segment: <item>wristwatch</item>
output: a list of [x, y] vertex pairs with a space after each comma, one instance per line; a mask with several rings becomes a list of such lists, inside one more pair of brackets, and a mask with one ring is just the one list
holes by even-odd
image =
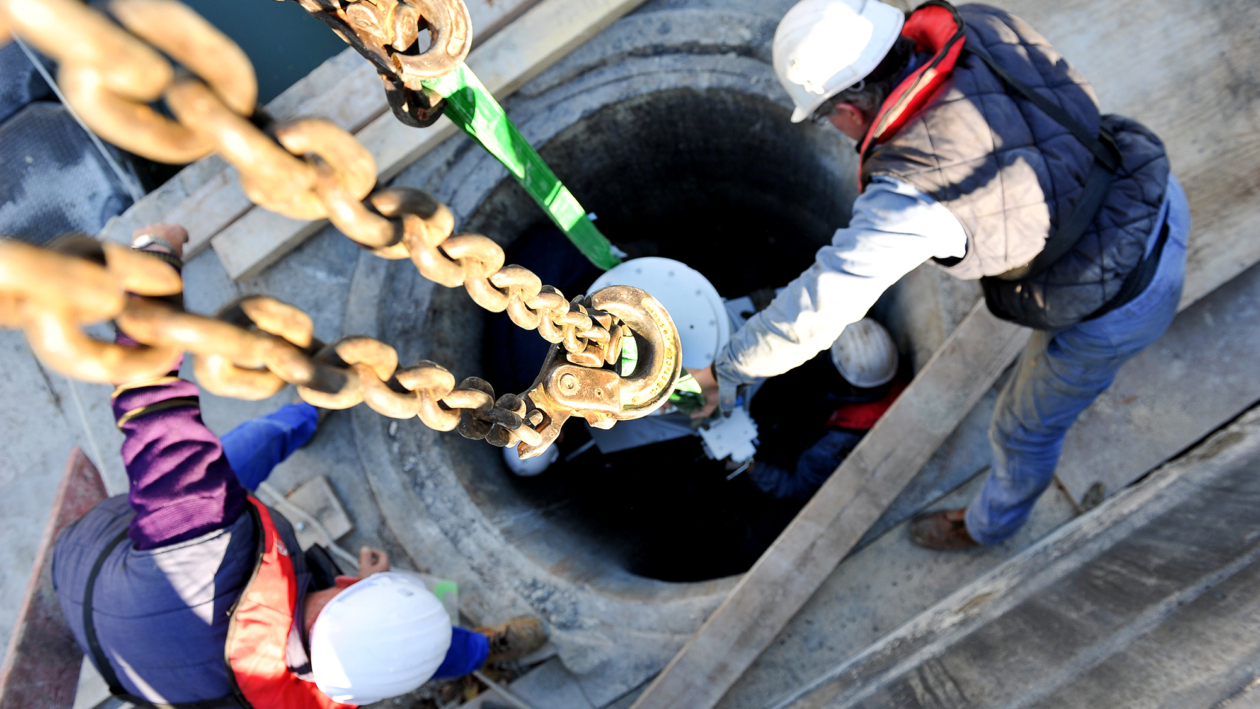
[[143, 234], [134, 240], [131, 248], [134, 250], [141, 250], [152, 245], [164, 246], [168, 251], [169, 255], [174, 256], [177, 252], [176, 248], [168, 241], [161, 237], [150, 234]]

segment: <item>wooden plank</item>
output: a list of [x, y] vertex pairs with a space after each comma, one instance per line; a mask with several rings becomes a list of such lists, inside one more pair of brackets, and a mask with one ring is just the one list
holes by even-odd
[[731, 594], [633, 705], [633, 709], [711, 708], [790, 620], [953, 430], [959, 420], [991, 386], [1026, 343], [1032, 331], [995, 318], [981, 302], [946, 341], [902, 395], [734, 589]]
[[68, 709], [73, 706], [83, 655], [66, 622], [52, 584], [51, 571], [53, 548], [58, 533], [108, 496], [96, 468], [79, 448], [75, 448], [70, 456], [55, 498], [50, 517], [34, 560], [32, 573], [0, 672], [0, 709]]
[[[218, 158], [212, 157], [195, 163], [174, 179], [148, 195], [124, 214], [111, 220], [100, 237], [119, 242], [128, 242], [133, 230], [150, 223], [164, 220], [185, 224], [191, 239], [185, 249], [185, 257], [192, 257], [209, 246], [211, 238], [253, 207], [240, 188], [236, 173]], [[311, 117], [324, 118], [355, 134], [373, 120], [389, 112], [381, 81], [369, 63], [352, 49], [347, 49], [320, 66], [268, 104], [265, 109], [277, 120]], [[483, 43], [539, 0], [466, 0], [473, 23], [475, 46]]]
[[[502, 99], [640, 4], [644, 0], [543, 0], [498, 34], [471, 52], [466, 62], [482, 82], [497, 98]], [[324, 222], [301, 222], [274, 215], [255, 207], [211, 240], [228, 274], [235, 279], [251, 277], [282, 257], [323, 226]], [[385, 113], [376, 119], [356, 136], [374, 153], [381, 182], [388, 179], [458, 131], [452, 124], [444, 120], [427, 129], [418, 130], [404, 126]]]

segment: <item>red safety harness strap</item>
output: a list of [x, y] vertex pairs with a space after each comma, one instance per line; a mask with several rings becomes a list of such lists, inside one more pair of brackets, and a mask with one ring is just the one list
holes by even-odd
[[946, 1], [932, 0], [913, 12], [903, 26], [901, 35], [913, 40], [919, 50], [934, 52], [931, 60], [913, 72], [897, 86], [884, 102], [860, 148], [859, 176], [862, 174], [861, 163], [875, 146], [893, 136], [921, 109], [930, 103], [952, 73], [965, 44], [965, 25], [956, 9]]

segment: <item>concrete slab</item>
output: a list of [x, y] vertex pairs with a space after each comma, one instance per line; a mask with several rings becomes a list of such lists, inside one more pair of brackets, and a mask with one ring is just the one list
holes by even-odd
[[1252, 267], [1178, 315], [1168, 332], [1161, 339], [1122, 368], [1114, 384], [1084, 412], [1065, 440], [1064, 454], [1055, 473], [1078, 503], [1084, 500], [1093, 485], [1101, 484], [1106, 494], [1115, 493], [1260, 400], [1260, 378], [1256, 377], [1256, 354], [1260, 349], [1260, 267]]
[[1255, 683], [1260, 650], [1260, 600], [1253, 591], [1260, 579], [1260, 520], [1254, 508], [1260, 493], [1260, 409], [1254, 409], [1183, 456], [1090, 513], [1071, 522], [1016, 557], [948, 597], [850, 661], [834, 667], [777, 708], [868, 707], [969, 708], [1000, 707], [1236, 707]]
[[[1027, 525], [1016, 536], [1001, 545], [956, 553], [931, 552], [911, 544], [906, 520], [865, 548], [846, 559], [719, 704], [720, 709], [761, 709], [893, 631], [946, 596], [1014, 556], [1077, 515], [1074, 507], [1060, 488], [1052, 487], [1038, 502]], [[975, 476], [931, 507], [944, 508], [965, 506], [983, 483], [983, 475]]]
[[0, 450], [0, 642], [7, 646], [40, 540], [67, 457], [76, 445], [81, 446], [106, 479], [108, 489], [117, 490], [117, 476], [107, 474], [121, 472], [121, 465], [107, 454], [99, 454], [112, 441], [108, 439], [92, 442], [87, 435], [74, 396], [96, 388], [79, 383], [72, 391], [60, 376], [43, 368], [33, 356], [19, 331], [0, 330], [0, 360], [6, 364], [0, 370], [0, 430], [4, 438]]
[[596, 709], [587, 697], [571, 673], [566, 670], [559, 659], [553, 659], [532, 670], [509, 686], [510, 691], [526, 702], [538, 709]]
[[[328, 533], [334, 542], [353, 530], [353, 524], [331, 486], [326, 476], [320, 475], [302, 484], [286, 497], [288, 501], [314, 518]], [[314, 545], [326, 543], [323, 537], [312, 527], [297, 519], [294, 527], [299, 544], [303, 550], [308, 549]]]

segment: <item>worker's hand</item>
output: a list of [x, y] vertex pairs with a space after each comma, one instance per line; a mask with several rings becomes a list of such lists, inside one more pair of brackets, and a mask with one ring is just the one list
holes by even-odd
[[712, 366], [702, 369], [686, 369], [692, 375], [700, 386], [704, 399], [704, 405], [691, 413], [691, 419], [708, 419], [719, 406], [719, 386]]
[[360, 548], [359, 557], [359, 570], [358, 575], [361, 580], [373, 574], [390, 570], [389, 558], [385, 551], [366, 546]]
[[[135, 230], [132, 235], [132, 242], [133, 248], [145, 236], [160, 238], [169, 244], [174, 250], [173, 256], [182, 259], [183, 246], [189, 241], [189, 235], [185, 228], [179, 225], [162, 223], [155, 223]], [[159, 241], [143, 247], [139, 250], [167, 253], [169, 251]]]

